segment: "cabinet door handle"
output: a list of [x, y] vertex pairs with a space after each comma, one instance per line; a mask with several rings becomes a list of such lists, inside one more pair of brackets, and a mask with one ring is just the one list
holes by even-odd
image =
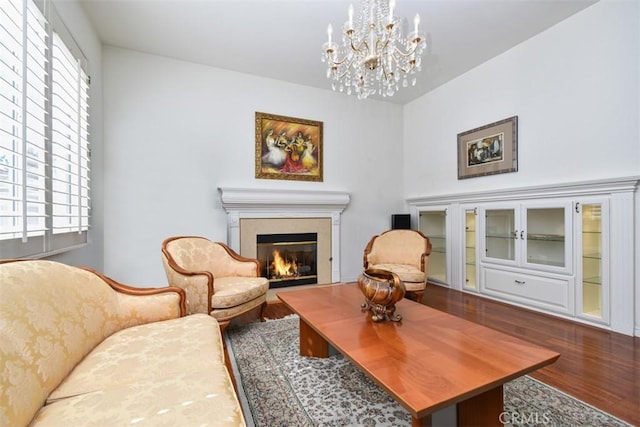
[[514, 236], [514, 240], [517, 240], [518, 238], [518, 230], [516, 230], [513, 232]]
[[576, 202], [575, 207], [575, 211], [576, 213], [580, 213], [579, 211], [579, 207], [580, 203], [578, 202]]
[[520, 233], [520, 239], [523, 240], [524, 240], [524, 231], [523, 229]]
[[527, 282], [524, 281], [521, 281], [516, 279], [515, 282], [515, 283], [519, 285], [523, 285]]

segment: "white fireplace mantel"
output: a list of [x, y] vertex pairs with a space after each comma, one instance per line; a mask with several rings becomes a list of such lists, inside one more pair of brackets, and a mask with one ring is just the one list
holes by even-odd
[[240, 219], [248, 218], [331, 218], [331, 248], [332, 270], [332, 282], [340, 282], [340, 220], [342, 211], [349, 205], [350, 197], [348, 193], [335, 191], [291, 190], [257, 189], [220, 187], [219, 191], [222, 204], [227, 213], [227, 243], [234, 250], [240, 254]]
[[273, 212], [290, 211], [296, 211], [303, 212], [311, 210], [316, 211], [328, 211], [340, 213], [346, 208], [350, 200], [349, 194], [344, 192], [330, 191], [288, 190], [254, 189], [219, 187], [223, 207], [229, 212], [234, 211], [250, 212], [257, 211]]

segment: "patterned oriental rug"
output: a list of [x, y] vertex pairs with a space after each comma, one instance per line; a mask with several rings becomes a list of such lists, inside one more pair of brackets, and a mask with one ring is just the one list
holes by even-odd
[[[251, 323], [227, 330], [227, 344], [237, 382], [239, 398], [242, 404], [248, 426], [268, 427], [329, 426], [341, 427], [348, 426], [411, 426], [411, 416], [405, 409], [343, 356], [338, 354], [325, 358], [308, 358], [299, 356], [299, 319], [295, 315], [283, 319], [259, 323]], [[587, 404], [529, 377], [525, 376], [504, 385], [505, 412], [501, 421], [508, 425], [519, 426], [631, 426], [626, 423]]]

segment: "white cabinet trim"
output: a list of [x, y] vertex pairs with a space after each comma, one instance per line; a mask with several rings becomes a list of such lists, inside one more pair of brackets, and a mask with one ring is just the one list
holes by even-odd
[[608, 195], [616, 193], [633, 193], [637, 186], [640, 176], [629, 177], [551, 185], [524, 187], [499, 190], [493, 190], [489, 193], [485, 192], [461, 193], [406, 198], [406, 203], [410, 206], [428, 206], [436, 204], [449, 204], [454, 202], [465, 203], [484, 203], [492, 201], [509, 201], [514, 200], [523, 201], [529, 199], [536, 199], [554, 197], [580, 197], [590, 195]]

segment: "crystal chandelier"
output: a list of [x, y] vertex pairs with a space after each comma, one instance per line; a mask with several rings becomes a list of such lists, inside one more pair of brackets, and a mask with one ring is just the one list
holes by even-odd
[[412, 31], [406, 37], [402, 36], [400, 27], [401, 20], [393, 15], [396, 0], [362, 0], [361, 14], [354, 20], [352, 4], [348, 10], [348, 20], [344, 23], [342, 34], [342, 46], [332, 40], [333, 29], [330, 23], [327, 29], [328, 40], [323, 46], [322, 62], [328, 62], [327, 77], [332, 80], [332, 89], [356, 94], [359, 99], [364, 99], [371, 95], [377, 94], [383, 97], [393, 96], [400, 86], [405, 87], [416, 84], [415, 74], [421, 69], [421, 55], [426, 46], [425, 35], [419, 31], [420, 16], [416, 14]]

